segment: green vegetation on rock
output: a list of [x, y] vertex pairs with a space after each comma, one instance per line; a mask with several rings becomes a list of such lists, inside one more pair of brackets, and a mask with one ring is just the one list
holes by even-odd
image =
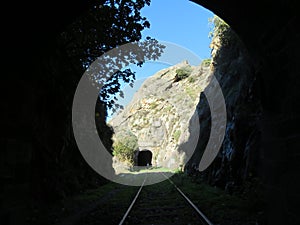
[[172, 110], [173, 106], [171, 105], [169, 105], [165, 107], [164, 110], [164, 111], [168, 112]]
[[198, 90], [196, 89], [191, 88], [193, 87], [186, 87], [185, 92], [186, 90], [186, 92], [193, 100], [197, 98], [195, 97], [199, 97], [199, 95], [200, 95]]
[[176, 82], [177, 82], [188, 77], [191, 73], [192, 72], [192, 68], [189, 66], [185, 66], [187, 67], [180, 68], [176, 70], [175, 81]]
[[153, 102], [151, 103], [150, 104], [150, 109], [155, 109], [158, 105], [158, 103], [157, 102]]
[[137, 138], [132, 132], [128, 131], [126, 132], [125, 132], [116, 137], [116, 139], [113, 145], [113, 155], [117, 157], [119, 160], [133, 164], [133, 161], [134, 153], [138, 148], [138, 140]]
[[220, 39], [221, 43], [221, 45], [226, 46], [226, 45], [234, 43], [239, 40], [237, 36], [233, 31], [229, 25], [223, 20], [219, 17], [215, 15], [214, 16], [213, 18], [209, 18], [209, 22], [212, 26], [213, 27], [211, 32], [209, 33], [209, 37], [213, 39], [218, 38]]
[[181, 131], [180, 130], [176, 130], [173, 135], [173, 136], [176, 141], [177, 143], [181, 134]]
[[195, 77], [188, 77], [188, 81], [191, 83], [194, 83], [196, 81]]
[[201, 65], [206, 67], [210, 65], [211, 61], [211, 58], [207, 58], [209, 59], [204, 59], [201, 63]]

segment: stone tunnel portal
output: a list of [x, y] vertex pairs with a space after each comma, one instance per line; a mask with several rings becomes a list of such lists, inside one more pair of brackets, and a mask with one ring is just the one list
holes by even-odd
[[152, 152], [149, 150], [143, 150], [139, 152], [138, 157], [138, 166], [143, 166], [152, 165]]

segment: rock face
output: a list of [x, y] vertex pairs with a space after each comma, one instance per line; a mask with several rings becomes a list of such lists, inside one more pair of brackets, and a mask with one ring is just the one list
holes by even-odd
[[[113, 128], [116, 134], [124, 130], [129, 130], [138, 137], [139, 151], [146, 149], [152, 151], [152, 165], [157, 166], [161, 166], [173, 169], [185, 164], [191, 148], [195, 148], [196, 142], [191, 143], [184, 148], [178, 148], [188, 141], [191, 135], [189, 127], [189, 122], [191, 118], [196, 119], [194, 129], [197, 130], [197, 119], [196, 106], [199, 100], [199, 93], [202, 92], [209, 82], [210, 66], [203, 63], [198, 66], [190, 66], [187, 61], [183, 62], [160, 71], [146, 80], [135, 94], [131, 102], [126, 106], [124, 110], [114, 117], [109, 123]], [[176, 75], [178, 70], [187, 71], [188, 77], [181, 79], [176, 79]]]
[[[241, 188], [246, 182], [256, 180], [261, 170], [260, 165], [260, 129], [257, 122], [260, 118], [261, 109], [261, 105], [257, 95], [257, 88], [256, 79], [250, 59], [244, 46], [238, 39], [236, 35], [232, 32], [229, 40], [226, 45], [222, 43], [218, 36], [213, 39], [211, 44], [212, 52], [212, 66], [214, 76], [217, 78], [222, 89], [226, 104], [227, 118], [226, 134], [221, 148], [217, 157], [207, 170], [202, 173], [202, 177], [211, 184], [218, 186], [229, 191], [237, 188]], [[201, 131], [209, 131], [211, 124], [210, 110], [206, 100], [202, 94], [198, 106], [199, 118], [201, 126]], [[209, 132], [201, 132], [198, 145], [194, 155], [186, 167], [187, 172], [190, 172], [193, 164], [198, 165], [208, 140], [209, 136]]]

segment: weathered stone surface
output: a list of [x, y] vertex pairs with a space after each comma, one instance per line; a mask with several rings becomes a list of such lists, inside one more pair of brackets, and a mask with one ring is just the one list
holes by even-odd
[[[222, 146], [217, 157], [209, 168], [202, 173], [203, 178], [213, 185], [226, 189], [230, 187], [241, 187], [245, 181], [259, 174], [261, 170], [260, 166], [261, 162], [260, 141], [260, 129], [257, 122], [260, 118], [261, 110], [261, 105], [256, 92], [256, 79], [248, 53], [241, 42], [240, 42], [232, 31], [232, 39], [236, 40], [234, 43], [230, 42], [226, 45], [222, 45], [218, 36], [214, 37], [211, 44], [212, 52], [212, 68], [214, 76], [218, 79], [220, 85], [226, 102], [227, 120], [226, 132]], [[194, 155], [184, 168], [190, 174], [194, 164], [198, 166], [208, 141], [211, 127], [211, 114], [209, 106], [203, 94], [197, 107], [201, 126], [201, 131], [197, 148]]]
[[[210, 69], [209, 65], [190, 66], [186, 60], [181, 63], [162, 70], [147, 79], [140, 88], [126, 108], [116, 116], [109, 122], [114, 129], [116, 134], [125, 128], [132, 131], [138, 138], [138, 142], [140, 150], [145, 149], [149, 149], [153, 154], [152, 165], [173, 168], [177, 168], [181, 165], [185, 164], [185, 161], [189, 155], [188, 151], [193, 148], [190, 144], [182, 145], [184, 143], [188, 142], [191, 134], [189, 130], [189, 122], [195, 113], [197, 103], [199, 100], [199, 94], [202, 92], [209, 82]], [[176, 69], [189, 67], [192, 71], [188, 78], [175, 82]], [[194, 131], [196, 131], [198, 125], [196, 116], [196, 121]], [[194, 137], [194, 146], [197, 140]], [[197, 132], [194, 132], [196, 137], [198, 137]]]

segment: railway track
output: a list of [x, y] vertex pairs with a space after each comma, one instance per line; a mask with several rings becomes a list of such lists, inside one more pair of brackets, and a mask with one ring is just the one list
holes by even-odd
[[145, 225], [180, 225], [186, 224], [201, 225], [214, 225], [209, 220], [187, 196], [164, 174], [160, 173], [167, 178], [169, 185], [165, 186], [167, 181], [154, 185], [148, 186], [144, 186], [147, 176], [145, 178], [143, 183], [136, 194], [134, 198], [120, 222], [119, 225], [130, 225], [134, 224]]

